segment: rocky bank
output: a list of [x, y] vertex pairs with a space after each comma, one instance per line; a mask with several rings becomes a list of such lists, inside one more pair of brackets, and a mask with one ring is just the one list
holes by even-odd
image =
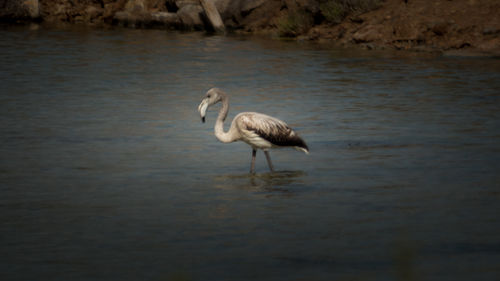
[[[261, 33], [292, 37], [299, 40], [328, 41], [344, 46], [356, 45], [368, 49], [397, 49], [419, 51], [452, 52], [477, 55], [500, 55], [500, 0], [400, 0], [370, 1], [377, 4], [367, 10], [350, 10], [337, 21], [329, 21], [324, 4], [328, 2], [361, 3], [364, 1], [334, 0], [204, 0], [214, 3], [228, 32], [251, 33]], [[18, 22], [35, 21], [53, 23], [69, 23], [95, 26], [116, 25], [135, 28], [158, 28], [184, 30], [214, 30], [199, 0], [0, 0], [0, 17], [1, 21]]]
[[492, 0], [438, 0], [434, 1], [420, 0], [386, 0], [380, 8], [363, 14], [349, 16], [340, 24], [333, 26], [320, 25], [311, 28], [305, 37], [316, 40], [331, 40], [343, 45], [355, 44], [368, 48], [392, 48], [405, 50], [446, 52], [467, 55], [500, 55], [500, 1]]

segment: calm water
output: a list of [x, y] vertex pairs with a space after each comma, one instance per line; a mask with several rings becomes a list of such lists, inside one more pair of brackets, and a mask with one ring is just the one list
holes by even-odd
[[[0, 280], [498, 280], [500, 270], [500, 59], [439, 57], [417, 54], [339, 50], [324, 46], [274, 40], [120, 29], [112, 30], [0, 27]], [[311, 155], [285, 149], [270, 152], [278, 173], [269, 173], [263, 152], [257, 154], [257, 175], [249, 175], [251, 150], [245, 143], [221, 144], [212, 136], [217, 107], [209, 111], [206, 124], [201, 123], [196, 109], [207, 88], [222, 87], [230, 96], [229, 120], [240, 111], [259, 111], [287, 121], [308, 142]]]

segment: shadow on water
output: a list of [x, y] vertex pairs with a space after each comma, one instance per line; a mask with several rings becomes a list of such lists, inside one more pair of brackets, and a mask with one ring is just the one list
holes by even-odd
[[303, 182], [303, 179], [306, 173], [302, 171], [276, 171], [278, 172], [273, 172], [257, 174], [240, 174], [220, 175], [214, 177], [215, 187], [223, 189], [238, 189], [249, 190], [257, 192], [281, 192], [290, 194], [294, 192], [293, 187]]

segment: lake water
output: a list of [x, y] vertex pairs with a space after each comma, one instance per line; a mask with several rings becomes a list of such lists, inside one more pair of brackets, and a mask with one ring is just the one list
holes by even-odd
[[[22, 27], [0, 26], [0, 280], [441, 280], [499, 280], [500, 264], [500, 59], [446, 57], [421, 54], [336, 49], [331, 46], [251, 37], [220, 36], [152, 30]], [[229, 121], [241, 111], [258, 111], [284, 120], [304, 138], [311, 150], [310, 156], [291, 149], [272, 150], [271, 155], [277, 172], [269, 173], [263, 152], [257, 152], [256, 175], [250, 175], [251, 148], [244, 143], [220, 144], [212, 133], [219, 106], [211, 108], [203, 125], [196, 109], [206, 91], [215, 86], [224, 89], [230, 97]]]

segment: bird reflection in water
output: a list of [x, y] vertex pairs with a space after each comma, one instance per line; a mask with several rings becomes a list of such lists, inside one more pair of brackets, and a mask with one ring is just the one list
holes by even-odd
[[240, 174], [236, 175], [232, 174], [226, 175], [219, 175], [214, 177], [215, 187], [222, 189], [244, 189], [259, 192], [279, 192], [289, 194], [294, 194], [293, 186], [299, 183], [301, 183], [306, 173], [302, 171], [275, 171], [275, 172], [256, 174]]

